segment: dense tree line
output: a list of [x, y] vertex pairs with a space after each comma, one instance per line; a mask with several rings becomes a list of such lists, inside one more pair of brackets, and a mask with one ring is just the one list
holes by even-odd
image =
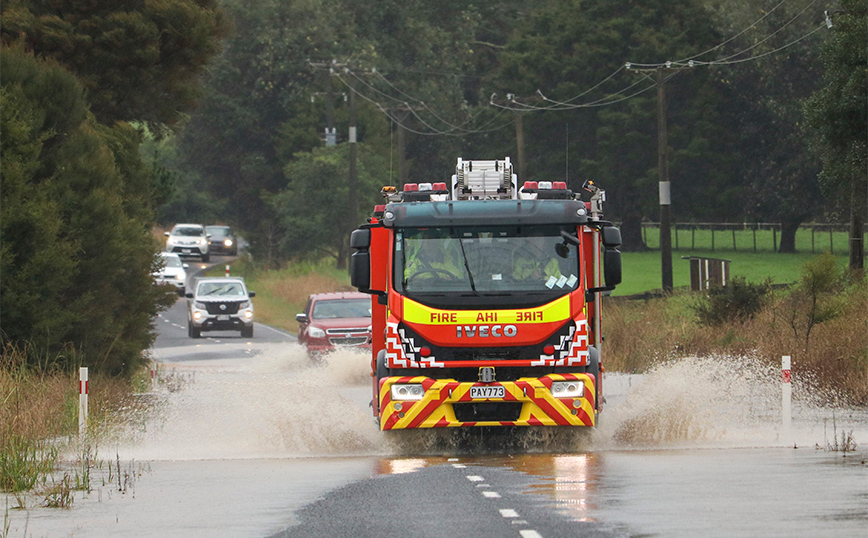
[[154, 316], [171, 298], [150, 279], [159, 244], [152, 234], [155, 204], [160, 200], [161, 174], [141, 158], [140, 147], [145, 123], [164, 131], [195, 103], [201, 73], [228, 27], [219, 9], [209, 0], [171, 0], [159, 2], [79, 2], [71, 0], [30, 1], [12, 0], [3, 3], [0, 101], [0, 143], [2, 147], [2, 183], [0, 207], [0, 314], [4, 354], [14, 347], [27, 350], [31, 365], [45, 368], [90, 366], [108, 374], [129, 374], [143, 362], [142, 352], [152, 344]]
[[[565, 179], [574, 190], [591, 178], [609, 191], [608, 216], [622, 222], [626, 246], [641, 250], [640, 223], [657, 218], [657, 74], [664, 74], [675, 220], [777, 221], [783, 226], [782, 250], [792, 249], [794, 229], [804, 220], [849, 219], [855, 230], [864, 221], [866, 180], [865, 4], [856, 0], [842, 0], [826, 26], [823, 8], [810, 3], [772, 2], [762, 7], [732, 0], [545, 1], [387, 0], [364, 4], [353, 1], [127, 0], [122, 1], [10, 0], [2, 5], [2, 187], [0, 265], [3, 340], [50, 352], [72, 348], [87, 361], [117, 373], [131, 370], [152, 337], [150, 324], [161, 300], [148, 283], [156, 243], [149, 234], [156, 217], [165, 225], [178, 220], [227, 221], [243, 229], [255, 258], [274, 264], [297, 256], [347, 258], [346, 234], [368, 211], [381, 184], [447, 180], [457, 158], [511, 158], [522, 165], [522, 179]], [[337, 131], [337, 146], [324, 145], [326, 126]], [[357, 127], [357, 146], [347, 144], [351, 123]], [[351, 154], [356, 156], [356, 174], [349, 174]]]
[[[517, 157], [517, 125], [522, 127], [527, 179], [566, 179], [574, 190], [590, 178], [608, 190], [610, 216], [622, 222], [625, 244], [632, 249], [644, 248], [640, 233], [642, 220], [657, 220], [657, 97], [653, 65], [684, 59], [683, 68], [666, 71], [666, 97], [674, 219], [681, 221], [779, 222], [782, 227], [781, 251], [792, 251], [799, 223], [838, 218], [837, 198], [817, 180], [824, 162], [810, 146], [801, 104], [824, 84], [820, 48], [830, 35], [821, 6], [772, 1], [764, 7], [730, 0], [644, 0], [640, 2], [555, 0], [539, 2], [383, 1], [361, 7], [351, 0], [246, 3], [226, 0], [222, 3], [237, 27], [213, 68], [203, 104], [179, 139], [179, 158], [199, 184], [225, 205], [227, 216], [246, 230], [254, 256], [271, 261], [328, 252], [343, 260], [346, 240], [333, 232], [320, 234], [315, 246], [301, 229], [323, 230], [315, 223], [329, 212], [313, 209], [301, 192], [313, 192], [347, 176], [346, 150], [322, 146], [326, 124], [336, 127], [339, 146], [346, 142], [350, 114], [346, 94], [355, 93], [360, 147], [390, 166], [369, 170], [372, 184], [448, 179], [457, 156], [472, 158]], [[370, 195], [350, 200], [339, 190], [331, 194], [332, 204], [354, 210], [338, 211], [335, 218], [367, 213]], [[334, 164], [328, 181], [312, 172], [307, 164], [325, 158]]]

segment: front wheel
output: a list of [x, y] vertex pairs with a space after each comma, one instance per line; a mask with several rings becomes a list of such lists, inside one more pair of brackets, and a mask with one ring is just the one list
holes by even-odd
[[252, 325], [250, 327], [246, 327], [241, 329], [241, 337], [246, 338], [252, 338], [254, 334], [254, 329]]
[[201, 336], [201, 329], [197, 328], [191, 324], [189, 324], [188, 327], [188, 335], [193, 338], [200, 338]]
[[208, 263], [210, 258], [210, 256], [209, 254], [205, 254], [201, 256], [201, 259], [203, 263]]

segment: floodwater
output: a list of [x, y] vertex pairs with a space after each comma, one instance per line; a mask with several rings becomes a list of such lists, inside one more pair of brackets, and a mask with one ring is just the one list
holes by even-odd
[[40, 499], [6, 497], [7, 536], [267, 536], [295, 524], [295, 511], [344, 484], [383, 474], [407, 473], [457, 457], [471, 464], [515, 469], [534, 479], [527, 493], [543, 496], [554, 510], [576, 521], [604, 521], [627, 535], [672, 536], [867, 536], [868, 523], [868, 469], [865, 446], [868, 441], [868, 412], [824, 407], [808, 380], [795, 380], [792, 427], [781, 426], [780, 370], [751, 360], [687, 359], [669, 363], [644, 376], [606, 375], [603, 382], [607, 401], [598, 429], [553, 437], [550, 431], [526, 432], [507, 450], [492, 451], [480, 438], [424, 431], [389, 437], [377, 431], [368, 405], [371, 395], [368, 356], [350, 352], [333, 353], [324, 364], [313, 365], [298, 344], [240, 344], [204, 349], [196, 360], [190, 360], [190, 348], [156, 350], [162, 382], [150, 397], [156, 404], [147, 416], [131, 414], [123, 428], [96, 445], [90, 492], [78, 492], [70, 509], [43, 508]]

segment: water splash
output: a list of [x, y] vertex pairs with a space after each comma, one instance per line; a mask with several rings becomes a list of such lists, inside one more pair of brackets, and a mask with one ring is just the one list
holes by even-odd
[[781, 368], [753, 357], [713, 356], [698, 358], [684, 358], [667, 362], [642, 376], [610, 375], [603, 382], [608, 401], [596, 433], [595, 446], [599, 448], [700, 446], [713, 447], [824, 446], [823, 422], [836, 415], [851, 428], [861, 429], [860, 435], [865, 439], [865, 410], [857, 410], [823, 407], [820, 402], [829, 401], [829, 395], [819, 393], [813, 379], [801, 375], [793, 380], [793, 420], [791, 428], [784, 428], [781, 413]]
[[669, 361], [645, 375], [606, 374], [603, 386], [607, 401], [595, 431], [582, 428], [492, 428], [440, 429], [379, 432], [370, 410], [371, 391], [370, 360], [368, 353], [343, 350], [330, 355], [320, 363], [310, 361], [302, 347], [296, 344], [262, 345], [254, 349], [255, 353], [243, 359], [189, 361], [166, 366], [172, 372], [174, 392], [162, 394], [162, 405], [132, 439], [118, 446], [122, 457], [144, 460], [230, 459], [375, 455], [391, 456], [526, 453], [569, 453], [638, 447], [826, 446], [833, 435], [829, 420], [834, 416], [837, 432], [857, 430], [853, 435], [858, 443], [867, 439], [865, 411], [833, 410], [813, 404], [828, 398], [817, 398], [810, 379], [794, 379], [794, 412], [792, 432], [781, 428], [780, 369], [752, 357], [721, 357], [689, 358]]
[[163, 375], [186, 378], [180, 389], [165, 393], [154, 417], [131, 439], [118, 448], [122, 457], [157, 460], [277, 458], [334, 455], [382, 454], [379, 432], [366, 405], [370, 400], [369, 358], [367, 354], [347, 351], [333, 353], [322, 363], [312, 363], [301, 346], [294, 344], [259, 346], [257, 354], [243, 359], [201, 361], [163, 365]]

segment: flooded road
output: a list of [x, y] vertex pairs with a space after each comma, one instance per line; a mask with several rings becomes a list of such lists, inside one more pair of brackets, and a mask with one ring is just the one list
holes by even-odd
[[[809, 383], [794, 385], [794, 421], [789, 431], [780, 426], [780, 372], [741, 360], [692, 359], [674, 362], [647, 376], [606, 375], [604, 384], [607, 401], [598, 430], [578, 432], [566, 439], [547, 431], [488, 436], [421, 432], [386, 435], [377, 431], [368, 406], [371, 396], [368, 356], [349, 352], [333, 354], [325, 364], [313, 364], [289, 335], [257, 329], [257, 338], [249, 341], [219, 334], [193, 342], [178, 321], [167, 317], [154, 350], [162, 380], [151, 396], [156, 403], [147, 417], [131, 416], [123, 431], [99, 443], [89, 492], [78, 492], [70, 509], [43, 508], [32, 498], [25, 509], [14, 509], [19, 500], [7, 498], [6, 535], [11, 537], [194, 536], [235, 537], [361, 537], [472, 536], [476, 537], [649, 536], [674, 537], [713, 536], [867, 536], [868, 523], [868, 423], [865, 412], [811, 406]], [[847, 452], [829, 450], [852, 440], [858, 446]]]

